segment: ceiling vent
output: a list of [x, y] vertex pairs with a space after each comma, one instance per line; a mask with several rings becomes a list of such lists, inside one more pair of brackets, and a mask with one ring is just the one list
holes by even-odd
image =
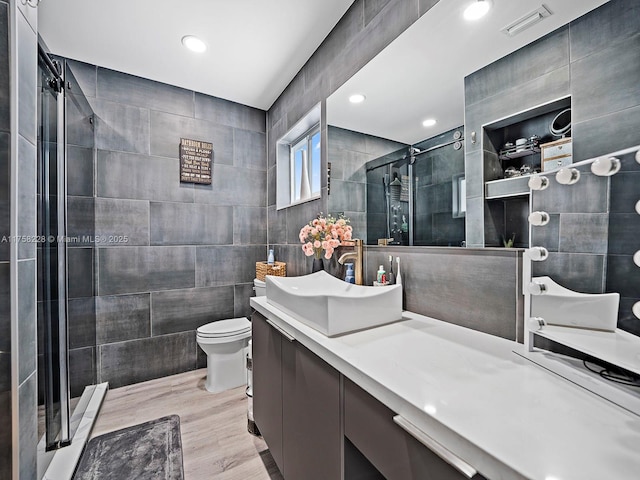
[[543, 4], [541, 7], [523, 16], [500, 30], [508, 36], [514, 36], [518, 34], [541, 21], [553, 13], [545, 6]]

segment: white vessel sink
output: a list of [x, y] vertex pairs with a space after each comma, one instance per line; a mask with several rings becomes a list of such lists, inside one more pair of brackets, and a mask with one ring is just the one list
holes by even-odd
[[334, 336], [377, 326], [402, 319], [402, 289], [400, 285], [380, 287], [363, 286], [350, 284], [334, 277], [323, 270], [309, 275], [293, 277], [266, 276], [266, 292], [267, 302], [275, 306], [303, 323], [327, 336]]

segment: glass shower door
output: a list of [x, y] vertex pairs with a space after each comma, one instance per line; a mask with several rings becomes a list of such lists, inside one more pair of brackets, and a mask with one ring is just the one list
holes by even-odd
[[46, 443], [47, 450], [58, 448], [69, 444], [69, 397], [68, 374], [67, 307], [66, 214], [66, 187], [64, 127], [64, 106], [63, 83], [59, 67], [53, 63], [45, 52], [39, 51], [39, 90], [38, 187], [38, 234], [41, 240], [38, 249], [39, 280], [38, 287], [38, 311], [40, 320], [41, 340], [39, 346], [43, 361], [43, 367], [40, 373], [44, 378], [44, 396]]

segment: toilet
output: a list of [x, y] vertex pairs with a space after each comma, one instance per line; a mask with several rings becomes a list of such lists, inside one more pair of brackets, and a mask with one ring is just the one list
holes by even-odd
[[[196, 335], [197, 344], [207, 354], [207, 375], [205, 387], [209, 392], [216, 393], [247, 384], [246, 357], [248, 350], [248, 343], [251, 336], [251, 322], [245, 317], [240, 317], [211, 322], [198, 328]], [[257, 296], [264, 295], [264, 283], [255, 278], [254, 283]]]

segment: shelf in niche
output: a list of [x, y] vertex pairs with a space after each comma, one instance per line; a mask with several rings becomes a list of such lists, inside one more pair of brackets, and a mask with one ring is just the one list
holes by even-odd
[[514, 159], [533, 155], [540, 152], [539, 143], [537, 142], [533, 142], [525, 145], [526, 146], [514, 147], [510, 148], [501, 150], [499, 154], [499, 160], [506, 161]]
[[525, 175], [516, 177], [494, 180], [485, 182], [485, 199], [489, 200], [529, 195], [530, 191], [528, 184], [530, 175]]

